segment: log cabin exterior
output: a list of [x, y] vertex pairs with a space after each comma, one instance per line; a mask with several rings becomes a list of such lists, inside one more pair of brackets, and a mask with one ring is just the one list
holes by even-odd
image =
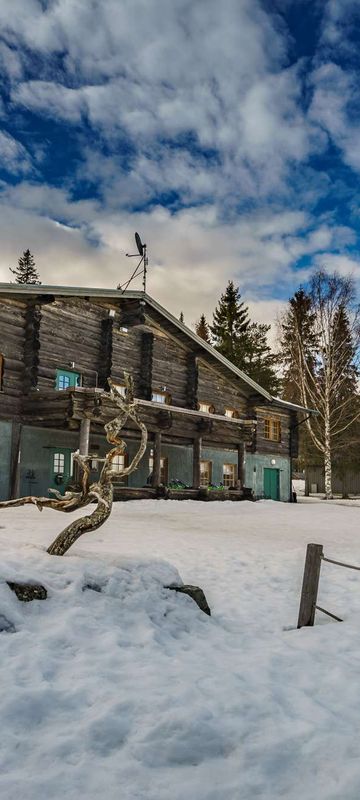
[[[181, 483], [192, 488], [194, 497], [241, 499], [248, 496], [291, 501], [291, 459], [297, 455], [297, 426], [305, 410], [272, 397], [144, 292], [83, 288], [9, 284], [0, 284], [0, 500], [29, 494], [47, 495], [49, 487], [63, 491], [73, 478], [72, 454], [76, 451], [94, 456], [91, 463], [95, 481], [99, 460], [109, 447], [103, 434], [103, 423], [115, 416], [107, 385], [108, 376], [121, 387], [124, 381], [124, 370], [132, 373], [141, 414], [149, 430], [148, 450], [135, 474], [130, 475], [126, 486], [119, 480], [116, 491], [117, 499], [141, 496], [160, 496], [166, 492], [164, 487], [178, 482], [170, 496], [191, 496], [188, 490], [181, 492]], [[130, 458], [136, 446], [137, 431], [131, 425], [122, 432]], [[225, 487], [211, 493], [206, 487], [216, 484]]]

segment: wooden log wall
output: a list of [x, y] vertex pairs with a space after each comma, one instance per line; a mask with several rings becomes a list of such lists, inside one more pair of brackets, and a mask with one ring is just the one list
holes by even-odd
[[166, 336], [161, 336], [155, 333], [153, 341], [152, 382], [152, 387], [153, 391], [162, 391], [162, 387], [166, 386], [166, 390], [171, 394], [171, 404], [175, 406], [185, 407], [187, 403], [187, 353], [185, 349], [176, 344], [173, 340]]
[[141, 342], [142, 334], [138, 327], [129, 328], [127, 332], [122, 332], [119, 328], [119, 322], [117, 317], [113, 325], [112, 343], [112, 367], [111, 376], [114, 381], [120, 383], [124, 383], [124, 369], [132, 374], [134, 378], [135, 390], [135, 394], [138, 395], [139, 391], [141, 360]]
[[247, 402], [245, 398], [231, 381], [227, 381], [225, 378], [199, 359], [198, 364], [198, 401], [213, 404], [216, 414], [224, 414], [226, 408], [232, 408], [236, 409], [240, 416], [247, 414]]
[[112, 318], [108, 316], [101, 320], [101, 333], [98, 370], [98, 387], [106, 389], [108, 388], [107, 380], [112, 374], [113, 344], [113, 326], [114, 322]]
[[[266, 408], [255, 407], [257, 421], [256, 432], [256, 451], [262, 453], [271, 453], [287, 456], [289, 455], [290, 441], [289, 433], [290, 421], [290, 414], [286, 412], [281, 413], [279, 410], [275, 410], [270, 406]], [[279, 420], [281, 425], [281, 441], [276, 441], [265, 438], [265, 419], [270, 419]]]
[[0, 299], [0, 353], [4, 356], [3, 371], [3, 390], [0, 394], [0, 419], [11, 419], [16, 420], [20, 418], [23, 389], [23, 371], [24, 367], [23, 360], [24, 354], [26, 305], [21, 301]]
[[153, 333], [143, 331], [141, 338], [141, 354], [140, 373], [138, 387], [138, 396], [143, 399], [151, 400], [152, 394], [152, 377], [153, 355], [153, 345], [154, 337]]
[[188, 408], [197, 409], [198, 405], [198, 380], [199, 378], [198, 361], [197, 357], [195, 353], [188, 353], [187, 358], [187, 376], [186, 399]]
[[84, 387], [95, 386], [96, 378], [95, 373], [98, 369], [101, 335], [101, 321], [104, 316], [104, 310], [88, 301], [81, 299], [56, 299], [52, 304], [42, 306], [40, 335], [40, 354], [38, 370], [38, 389], [55, 388], [56, 368], [73, 369], [70, 365], [74, 361], [73, 370], [81, 373]]

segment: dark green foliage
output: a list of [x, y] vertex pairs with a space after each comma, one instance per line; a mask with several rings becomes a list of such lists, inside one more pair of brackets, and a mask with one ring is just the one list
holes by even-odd
[[18, 262], [18, 267], [14, 269], [10, 268], [10, 270], [16, 277], [16, 283], [23, 284], [40, 284], [39, 275], [36, 268], [34, 258], [29, 249], [27, 249], [19, 259]]
[[242, 351], [244, 343], [244, 335], [248, 329], [250, 324], [248, 309], [241, 300], [240, 292], [238, 287], [235, 288], [233, 281], [229, 281], [225, 293], [221, 297], [217, 307], [213, 315], [213, 323], [210, 328], [215, 348], [218, 351], [232, 362], [241, 368], [239, 363], [242, 359]]
[[239, 288], [234, 286], [233, 282], [229, 281], [226, 291], [221, 297], [213, 317], [213, 324], [210, 328], [215, 348], [251, 378], [271, 393], [276, 394], [279, 389], [279, 382], [277, 378], [275, 366], [276, 360], [268, 344], [267, 335], [271, 326], [251, 322], [248, 309], [241, 299]]
[[273, 354], [268, 343], [268, 336], [271, 326], [256, 322], [251, 323], [244, 337], [243, 352], [242, 351], [243, 368], [244, 372], [262, 387], [273, 395], [277, 395], [280, 390], [281, 384], [276, 372], [277, 362], [277, 356]]
[[184, 315], [182, 311], [180, 312], [179, 321], [184, 324]]
[[195, 329], [197, 335], [209, 344], [211, 342], [210, 335], [209, 326], [207, 322], [206, 318], [203, 313], [196, 324]]
[[280, 321], [280, 350], [278, 356], [282, 369], [281, 389], [283, 398], [293, 403], [301, 403], [300, 375], [298, 353], [298, 336], [303, 344], [308, 369], [313, 370], [317, 339], [315, 331], [315, 315], [312, 309], [312, 302], [310, 296], [301, 286], [289, 301], [288, 307]]

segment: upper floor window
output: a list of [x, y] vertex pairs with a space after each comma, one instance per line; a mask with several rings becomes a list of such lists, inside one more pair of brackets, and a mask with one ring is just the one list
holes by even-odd
[[225, 416], [233, 419], [238, 418], [238, 413], [236, 409], [230, 407], [226, 407], [228, 408], [225, 408]]
[[0, 353], [0, 391], [3, 391], [3, 384], [4, 366], [4, 358], [3, 354]]
[[153, 403], [154, 402], [165, 404], [169, 404], [170, 400], [170, 397], [168, 393], [164, 391], [154, 391], [151, 398]]
[[61, 391], [69, 388], [80, 387], [81, 383], [81, 377], [80, 373], [61, 369], [56, 369], [56, 389]]
[[200, 486], [207, 486], [211, 483], [212, 473], [212, 462], [210, 461], [200, 460]]
[[280, 420], [275, 419], [271, 418], [267, 418], [264, 422], [264, 438], [274, 441], [281, 441], [281, 424]]
[[209, 403], [203, 402], [199, 402], [198, 406], [198, 410], [201, 412], [206, 413], [214, 413], [215, 410], [213, 405]]
[[126, 388], [125, 384], [113, 383], [115, 384], [113, 384], [117, 391], [121, 396], [125, 398], [126, 396]]

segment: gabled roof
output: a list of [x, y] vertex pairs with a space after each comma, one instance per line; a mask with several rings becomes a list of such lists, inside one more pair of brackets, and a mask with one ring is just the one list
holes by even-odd
[[175, 317], [155, 300], [145, 292], [129, 290], [124, 291], [118, 290], [87, 287], [57, 286], [37, 284], [0, 283], [0, 295], [12, 295], [25, 296], [52, 295], [58, 297], [74, 297], [95, 298], [120, 301], [127, 299], [137, 299], [143, 302], [172, 324], [180, 331], [197, 344], [199, 348], [207, 352], [235, 375], [239, 379], [267, 402], [288, 410], [312, 413], [317, 413], [316, 411], [292, 404], [274, 397], [217, 351], [183, 323]]

